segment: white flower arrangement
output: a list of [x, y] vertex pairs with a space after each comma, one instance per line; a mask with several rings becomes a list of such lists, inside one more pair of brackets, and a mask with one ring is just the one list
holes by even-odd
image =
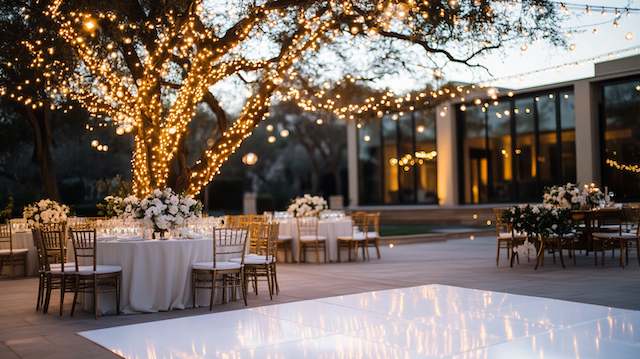
[[543, 203], [556, 207], [578, 210], [577, 209], [585, 208], [587, 204], [586, 196], [582, 190], [578, 185], [571, 183], [567, 183], [566, 185], [556, 186], [546, 188], [543, 197]]
[[135, 195], [131, 195], [124, 198], [123, 199], [121, 204], [122, 208], [122, 212], [120, 217], [124, 219], [141, 219], [144, 217], [144, 213], [140, 207], [140, 201]]
[[543, 203], [555, 207], [574, 210], [583, 209], [587, 209], [609, 205], [609, 200], [599, 188], [592, 184], [581, 187], [578, 184], [568, 183], [566, 185], [560, 186], [554, 186], [546, 188], [543, 197]]
[[166, 188], [163, 190], [155, 189], [150, 196], [139, 201], [137, 205], [134, 199], [128, 197], [125, 199], [126, 205], [124, 212], [131, 218], [143, 219], [148, 224], [154, 228], [154, 232], [163, 232], [185, 224], [186, 221], [200, 216], [202, 209], [201, 203], [189, 196], [175, 194], [171, 188]]
[[317, 216], [323, 211], [328, 209], [327, 203], [325, 199], [319, 196], [312, 196], [306, 193], [303, 197], [299, 197], [293, 200], [286, 211], [290, 213], [295, 217]]
[[97, 205], [98, 210], [98, 214], [109, 218], [120, 217], [123, 215], [123, 204], [124, 198], [117, 196], [108, 196], [104, 198], [104, 202]]
[[44, 199], [24, 207], [23, 212], [23, 217], [26, 221], [29, 228], [36, 229], [45, 224], [54, 224], [67, 222], [69, 211], [69, 207], [49, 199]]

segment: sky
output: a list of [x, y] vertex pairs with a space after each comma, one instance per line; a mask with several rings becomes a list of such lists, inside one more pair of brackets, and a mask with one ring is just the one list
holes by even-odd
[[[631, 14], [620, 18], [618, 27], [613, 26], [614, 15], [610, 13], [603, 15], [597, 5], [632, 7], [640, 8], [640, 1], [614, 0], [600, 0], [594, 1], [584, 0], [576, 1], [572, 0], [567, 2], [595, 5], [595, 9], [588, 15], [582, 12], [578, 14], [573, 13], [570, 20], [562, 24], [562, 28], [590, 25], [607, 21], [606, 24], [586, 27], [581, 33], [575, 34], [568, 38], [568, 44], [575, 44], [575, 50], [571, 51], [565, 48], [558, 48], [543, 42], [528, 44], [525, 52], [519, 48], [523, 45], [518, 43], [477, 60], [488, 67], [494, 78], [501, 78], [526, 72], [564, 64], [593, 57], [627, 48], [636, 47], [636, 49], [612, 58], [623, 57], [640, 54], [640, 14]], [[594, 76], [594, 61], [576, 66], [564, 67], [559, 70], [546, 71], [526, 76], [512, 78], [491, 83], [496, 86], [518, 89]], [[483, 71], [477, 71], [473, 74], [468, 71], [454, 71], [445, 73], [446, 79], [468, 82], [477, 82], [492, 77]], [[632, 40], [626, 39], [627, 33], [632, 33]], [[595, 62], [607, 61], [608, 57]], [[407, 78], [400, 81], [406, 84]], [[597, 28], [597, 32], [593, 33], [593, 28]]]
[[[599, 6], [640, 8], [640, 0], [569, 0], [565, 3], [588, 4], [593, 8], [589, 14], [584, 11], [572, 11], [565, 22], [559, 25], [564, 29], [580, 28], [579, 32], [573, 34], [567, 38], [567, 43], [573, 47], [572, 51], [567, 48], [554, 46], [542, 41], [526, 44], [526, 52], [520, 49], [525, 43], [515, 42], [490, 54], [477, 58], [477, 62], [487, 67], [490, 73], [480, 69], [471, 69], [462, 65], [449, 65], [444, 68], [441, 82], [454, 81], [469, 83], [478, 83], [507, 88], [520, 89], [594, 76], [594, 63], [622, 57], [640, 54], [640, 13], [625, 15], [619, 18], [617, 28], [613, 24], [616, 15], [610, 11], [602, 14]], [[432, 70], [426, 66], [423, 75], [405, 72], [389, 75], [368, 85], [382, 89], [388, 89], [397, 94], [423, 89], [428, 84], [434, 84]], [[250, 93], [249, 89], [236, 78], [231, 78], [211, 89], [221, 100], [225, 109], [233, 114], [239, 112]], [[570, 63], [576, 61], [584, 62], [579, 65], [565, 66], [559, 69], [537, 72], [538, 70]], [[376, 59], [366, 55], [367, 49], [362, 54], [353, 57], [365, 62], [360, 66], [366, 67], [366, 62]], [[424, 51], [416, 45], [408, 45], [407, 53]], [[316, 55], [323, 61], [332, 61], [333, 57], [324, 55], [322, 51]], [[224, 0], [210, 0], [219, 7], [228, 7]], [[611, 57], [606, 55], [610, 53], [635, 48]], [[351, 43], [354, 48], [365, 47], [364, 43]], [[342, 77], [345, 73], [336, 70], [333, 77]], [[518, 76], [531, 71], [536, 72], [530, 75]], [[588, 60], [597, 56], [598, 60]]]

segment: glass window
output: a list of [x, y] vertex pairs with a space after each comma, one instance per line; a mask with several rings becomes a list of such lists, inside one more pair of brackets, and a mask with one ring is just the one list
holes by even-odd
[[526, 98], [515, 100], [515, 106], [513, 110], [513, 115], [515, 123], [515, 130], [516, 136], [514, 154], [513, 152], [515, 175], [519, 197], [523, 200], [528, 201], [535, 200], [539, 194], [537, 180], [537, 163], [536, 156], [537, 152], [535, 132], [534, 99], [530, 97]]
[[360, 204], [413, 204], [417, 203], [432, 204], [437, 203], [436, 148], [435, 113], [433, 108], [404, 115], [394, 114], [375, 119], [360, 125], [358, 131], [359, 190]]
[[575, 122], [574, 99], [573, 92], [560, 92], [560, 103], [561, 131], [561, 159], [560, 161], [562, 177], [562, 183], [570, 182], [575, 183], [576, 181], [576, 160], [575, 137]]
[[487, 132], [488, 144], [489, 166], [489, 202], [504, 202], [511, 200], [511, 185], [513, 177], [511, 151], [512, 144], [511, 137], [511, 123], [510, 102], [504, 101], [495, 106], [489, 106], [487, 113]]
[[537, 157], [538, 165], [538, 178], [542, 187], [552, 186], [558, 184], [557, 171], [559, 163], [557, 154], [559, 149], [557, 138], [556, 97], [554, 93], [546, 93], [535, 97], [537, 107], [539, 148]]
[[[493, 102], [480, 105], [461, 105], [458, 109], [458, 125], [460, 129], [459, 150], [461, 174], [462, 197], [465, 203], [485, 203], [539, 201], [544, 187], [568, 181], [575, 181], [575, 123], [573, 90], [551, 90], [545, 93], [522, 95], [513, 98], [505, 97]], [[562, 146], [559, 145], [559, 135], [562, 140]]]
[[382, 185], [382, 167], [380, 162], [381, 156], [380, 125], [380, 121], [372, 120], [362, 124], [358, 132], [358, 163], [359, 199], [362, 204], [374, 204], [383, 202], [381, 193]]
[[399, 140], [398, 144], [399, 152], [399, 162], [398, 166], [399, 182], [399, 188], [398, 201], [401, 203], [415, 203], [415, 168], [416, 162], [414, 156], [414, 138], [413, 113], [398, 117]]
[[463, 166], [464, 196], [466, 203], [483, 203], [488, 201], [488, 161], [486, 147], [486, 115], [484, 107], [480, 106], [468, 106], [461, 109], [462, 123], [461, 129], [462, 135], [462, 148], [461, 153]]
[[419, 203], [437, 203], [437, 163], [435, 117], [435, 110], [426, 110], [428, 111], [417, 112], [414, 114], [415, 134], [415, 153], [416, 163], [415, 167], [416, 173], [416, 201]]
[[604, 127], [603, 142], [603, 184], [616, 195], [614, 199], [621, 202], [640, 200], [640, 78], [623, 82], [607, 84], [603, 85], [603, 123]]
[[397, 129], [397, 117], [385, 116], [382, 120], [383, 159], [384, 163], [384, 180], [383, 199], [385, 204], [398, 203], [399, 182], [398, 163], [399, 165], [397, 140], [398, 136]]

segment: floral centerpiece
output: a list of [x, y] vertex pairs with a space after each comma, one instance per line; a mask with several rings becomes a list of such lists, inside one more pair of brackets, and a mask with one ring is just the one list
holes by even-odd
[[502, 217], [503, 221], [510, 224], [514, 231], [527, 235], [527, 239], [521, 244], [513, 247], [513, 251], [521, 255], [528, 254], [535, 247], [534, 241], [541, 237], [560, 236], [561, 237], [573, 232], [573, 224], [570, 208], [555, 207], [549, 204], [535, 205], [526, 204], [513, 207], [503, 213]]
[[140, 199], [133, 195], [123, 198], [121, 205], [122, 211], [120, 218], [127, 219], [140, 219], [144, 218], [144, 213], [140, 207]]
[[325, 210], [329, 208], [325, 199], [319, 196], [313, 196], [306, 194], [301, 197], [295, 198], [289, 206], [287, 212], [291, 213], [295, 217], [316, 216]]
[[184, 224], [187, 220], [195, 218], [201, 214], [202, 206], [200, 202], [188, 196], [177, 194], [170, 188], [166, 188], [163, 190], [155, 189], [150, 196], [138, 201], [134, 198], [128, 197], [124, 199], [125, 206], [123, 212], [124, 217], [129, 218], [142, 219], [149, 225], [153, 227], [154, 237], [157, 232], [163, 239], [167, 231]]
[[592, 184], [581, 187], [576, 184], [570, 183], [565, 184], [567, 185], [547, 187], [545, 190], [543, 197], [543, 203], [554, 207], [574, 210], [585, 209], [590, 209], [598, 207], [603, 207], [609, 205], [609, 200], [601, 190], [592, 183]]
[[24, 207], [23, 212], [23, 217], [26, 221], [29, 228], [36, 229], [45, 224], [54, 224], [67, 222], [67, 218], [70, 210], [68, 206], [59, 203], [49, 199], [44, 199]]
[[112, 218], [121, 217], [124, 211], [123, 208], [123, 198], [118, 196], [108, 196], [104, 198], [103, 203], [97, 203], [98, 215], [103, 216], [108, 218]]
[[554, 186], [545, 188], [543, 199], [543, 203], [555, 207], [572, 209], [575, 210], [585, 208], [587, 204], [587, 200], [583, 191], [578, 185], [571, 183], [567, 183], [566, 185]]

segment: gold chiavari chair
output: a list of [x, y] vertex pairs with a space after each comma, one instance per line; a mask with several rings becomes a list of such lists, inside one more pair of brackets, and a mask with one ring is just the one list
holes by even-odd
[[[381, 259], [380, 246], [380, 242], [381, 238], [380, 233], [380, 211], [375, 213], [371, 213], [367, 214], [369, 220], [368, 221], [369, 232], [367, 234], [367, 242], [366, 242], [369, 247], [375, 247], [377, 256], [377, 259]], [[367, 253], [368, 256], [368, 250]]]
[[[596, 232], [592, 233], [594, 248], [598, 245], [603, 252], [607, 242], [613, 251], [616, 246], [620, 249], [620, 266], [624, 267], [626, 258], [626, 263], [628, 266], [629, 258], [629, 248], [635, 245], [639, 264], [640, 264], [640, 208], [627, 207], [622, 209], [618, 214], [620, 219], [620, 223], [619, 230], [615, 232], [606, 231], [602, 232]], [[604, 265], [604, 252], [602, 255], [602, 265]], [[609, 226], [611, 226], [611, 220], [609, 220]], [[611, 212], [610, 216], [615, 216]], [[607, 221], [601, 220], [605, 224]]]
[[[97, 256], [96, 229], [89, 223], [76, 226], [72, 226], [70, 230], [74, 250], [75, 264], [75, 272], [74, 295], [71, 316], [73, 316], [79, 293], [87, 293], [92, 295], [94, 312], [95, 319], [98, 319], [99, 311], [98, 299], [101, 293], [111, 292], [115, 294], [116, 314], [120, 314], [120, 287], [122, 271], [122, 267], [115, 265], [97, 265]], [[88, 262], [88, 265], [80, 265], [81, 260], [84, 263]]]
[[39, 237], [41, 249], [43, 251], [45, 284], [45, 295], [43, 309], [43, 313], [47, 313], [49, 307], [52, 289], [60, 289], [60, 301], [59, 316], [63, 315], [64, 297], [66, 293], [73, 293], [75, 289], [73, 287], [75, 283], [75, 263], [66, 263], [67, 249], [66, 245], [67, 235], [66, 224], [42, 224], [39, 230]]
[[[279, 294], [279, 286], [277, 282], [276, 266], [277, 260], [276, 256], [277, 252], [277, 236], [279, 228], [279, 223], [261, 223], [253, 225], [258, 229], [255, 232], [257, 236], [256, 246], [254, 251], [244, 257], [245, 280], [252, 283], [253, 288], [256, 295], [258, 294], [258, 281], [262, 278], [267, 282], [270, 298], [273, 299], [273, 293]], [[230, 260], [239, 264], [241, 258], [234, 258]]]
[[[343, 248], [347, 248], [348, 256], [348, 260], [352, 261], [352, 250], [355, 250], [355, 256], [357, 259], [359, 243], [367, 241], [369, 230], [368, 222], [369, 218], [366, 213], [356, 212], [351, 215], [353, 223], [351, 236], [337, 236], [338, 252], [338, 261], [341, 262], [341, 253]], [[364, 250], [368, 246], [364, 243], [362, 243], [363, 255], [363, 261], [366, 257]]]
[[278, 250], [282, 249], [284, 256], [284, 260], [285, 262], [289, 262], [289, 256], [291, 256], [291, 262], [293, 262], [293, 246], [292, 248], [293, 237], [289, 235], [278, 235], [277, 242], [277, 246]]
[[507, 259], [510, 263], [510, 266], [513, 266], [514, 255], [519, 264], [519, 258], [518, 254], [513, 252], [514, 246], [523, 242], [527, 239], [526, 234], [516, 232], [513, 228], [512, 224], [503, 220], [503, 212], [509, 209], [499, 208], [494, 208], [493, 211], [495, 219], [497, 244], [496, 261], [496, 266], [499, 266], [500, 254], [500, 249], [506, 249], [507, 255]]
[[604, 266], [605, 250], [612, 249], [612, 257], [614, 257], [616, 247], [620, 248], [620, 266], [624, 268], [624, 260], [623, 256], [624, 250], [625, 240], [622, 236], [623, 232], [623, 213], [621, 209], [613, 208], [603, 208], [590, 211], [590, 215], [592, 233], [591, 234], [591, 244], [594, 255], [594, 262], [597, 267], [598, 263], [598, 253], [601, 253], [601, 265]]
[[[242, 289], [241, 290], [245, 306], [247, 305], [246, 294], [247, 289], [244, 277], [244, 263], [247, 240], [247, 228], [213, 228], [213, 261], [207, 262], [199, 262], [192, 264], [192, 293], [193, 307], [197, 306], [197, 289], [206, 289], [211, 291], [210, 304], [210, 310], [212, 310], [216, 294], [216, 288], [222, 288], [222, 301], [226, 302], [228, 288], [232, 290], [231, 297], [235, 300], [238, 288]], [[233, 262], [229, 260], [232, 258], [239, 258], [240, 262]]]
[[24, 248], [14, 248], [13, 241], [12, 227], [9, 221], [5, 224], [0, 224], [0, 245], [7, 246], [9, 247], [7, 248], [0, 249], [0, 275], [2, 274], [4, 266], [7, 265], [11, 267], [11, 277], [15, 277], [15, 266], [23, 266], [23, 275], [27, 277], [27, 257], [28, 249]]
[[299, 244], [299, 260], [306, 262], [306, 253], [307, 249], [314, 249], [316, 253], [316, 262], [320, 263], [320, 251], [322, 248], [324, 255], [324, 262], [327, 263], [327, 244], [326, 237], [318, 235], [318, 218], [314, 216], [304, 217], [296, 218]]

